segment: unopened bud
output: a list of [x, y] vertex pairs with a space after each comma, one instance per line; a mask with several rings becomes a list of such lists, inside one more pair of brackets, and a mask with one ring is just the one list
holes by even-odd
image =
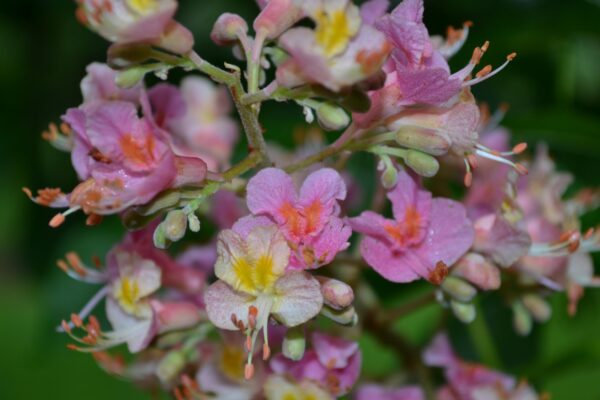
[[326, 317], [339, 324], [347, 326], [355, 326], [358, 322], [358, 316], [353, 306], [351, 306], [343, 310], [335, 310], [330, 307], [325, 305], [321, 310], [321, 314]]
[[441, 284], [442, 289], [449, 295], [456, 300], [460, 302], [466, 303], [471, 301], [477, 293], [477, 289], [462, 279], [452, 276], [448, 276]]
[[157, 326], [158, 332], [161, 333], [190, 328], [199, 323], [201, 319], [201, 314], [196, 304], [186, 301], [180, 301], [160, 302], [156, 300], [151, 301], [151, 305], [156, 315], [158, 323]]
[[144, 79], [147, 69], [143, 67], [133, 67], [126, 70], [118, 72], [114, 82], [121, 88], [130, 88], [136, 85]]
[[155, 373], [163, 385], [168, 385], [174, 382], [178, 377], [182, 371], [185, 367], [186, 363], [186, 358], [182, 351], [171, 351], [165, 355], [157, 365]]
[[462, 322], [468, 324], [474, 321], [476, 317], [476, 310], [473, 304], [469, 303], [464, 303], [454, 300], [450, 300], [450, 306], [452, 311], [456, 318]]
[[341, 310], [351, 306], [354, 299], [354, 293], [352, 288], [344, 282], [328, 277], [317, 277], [321, 285], [321, 291], [326, 305], [336, 310]]
[[220, 15], [214, 25], [210, 35], [211, 39], [217, 44], [222, 46], [232, 44], [238, 40], [239, 35], [245, 34], [248, 30], [248, 26], [245, 20], [237, 14], [225, 13]]
[[164, 224], [165, 223], [160, 223], [155, 229], [153, 235], [153, 242], [155, 247], [159, 249], [166, 249], [171, 243], [167, 238], [165, 233]]
[[192, 213], [188, 215], [188, 224], [190, 231], [191, 231], [196, 233], [200, 231], [201, 227], [201, 223], [198, 217], [193, 213]]
[[167, 215], [167, 216], [162, 224], [165, 236], [168, 240], [172, 242], [176, 242], [182, 239], [186, 233], [188, 220], [185, 212], [181, 210], [171, 210]]
[[541, 323], [549, 320], [552, 314], [552, 310], [550, 306], [547, 301], [540, 296], [536, 294], [526, 294], [521, 299], [523, 304], [536, 321]]
[[393, 188], [396, 184], [398, 179], [398, 171], [389, 158], [390, 157], [384, 156], [387, 158], [382, 158], [381, 162], [382, 164], [382, 168], [381, 181], [382, 185], [385, 189], [389, 189]]
[[330, 102], [323, 102], [316, 108], [316, 112], [319, 123], [323, 129], [332, 131], [339, 130], [344, 128], [350, 123], [350, 119], [347, 113], [340, 107]]
[[530, 334], [533, 326], [533, 320], [532, 316], [529, 312], [525, 307], [521, 301], [515, 301], [512, 306], [513, 314], [513, 325], [515, 330], [518, 334], [522, 336], [526, 336]]
[[401, 127], [396, 134], [396, 140], [399, 145], [411, 149], [418, 150], [431, 155], [439, 156], [447, 153], [451, 145], [450, 141], [445, 137], [432, 130], [426, 129], [418, 129], [407, 127]]
[[257, 33], [261, 32], [268, 39], [275, 39], [290, 27], [296, 23], [302, 16], [302, 12], [299, 6], [297, 6], [295, 0], [270, 0], [253, 22], [253, 28]]
[[284, 338], [282, 346], [282, 352], [285, 357], [291, 360], [295, 361], [299, 361], [303, 356], [305, 351], [306, 341], [303, 329], [298, 327], [288, 329]]
[[433, 157], [427, 154], [414, 150], [408, 150], [408, 151], [404, 159], [407, 165], [415, 172], [420, 175], [424, 177], [432, 177], [436, 175], [439, 169], [439, 162]]

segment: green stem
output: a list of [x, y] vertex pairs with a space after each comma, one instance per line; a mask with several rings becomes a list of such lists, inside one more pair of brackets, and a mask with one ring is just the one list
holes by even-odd
[[432, 304], [435, 300], [435, 292], [429, 292], [424, 295], [415, 299], [403, 304], [397, 308], [389, 311], [386, 315], [390, 321], [396, 320], [405, 316], [424, 307]]
[[223, 70], [211, 64], [192, 51], [188, 55], [189, 60], [195, 65], [198, 70], [205, 73], [218, 82], [227, 85], [230, 91], [235, 105], [238, 112], [251, 149], [259, 152], [263, 162], [268, 163], [266, 143], [262, 134], [262, 129], [258, 121], [258, 117], [251, 106], [242, 104], [241, 99], [245, 94], [238, 75]]
[[235, 74], [226, 71], [219, 68], [205, 60], [200, 57], [194, 50], [187, 54], [188, 58], [199, 71], [203, 72], [208, 75], [213, 79], [218, 82], [226, 85], [230, 87], [235, 85], [239, 80]]
[[[321, 162], [330, 157], [337, 155], [346, 151], [360, 151], [365, 150], [374, 145], [391, 140], [387, 132], [383, 134], [377, 134], [355, 142], [349, 141], [339, 146], [331, 145], [318, 152], [284, 168], [286, 172], [291, 173], [307, 167], [316, 163]], [[400, 151], [402, 149], [396, 149]]]
[[223, 173], [223, 179], [228, 182], [241, 175], [253, 168], [259, 164], [261, 160], [260, 154], [256, 152], [252, 152], [244, 159]]

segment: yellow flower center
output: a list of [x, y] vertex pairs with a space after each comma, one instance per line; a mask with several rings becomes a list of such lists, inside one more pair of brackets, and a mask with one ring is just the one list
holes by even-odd
[[127, 0], [128, 6], [136, 12], [142, 14], [144, 14], [154, 10], [157, 6], [157, 0]]
[[237, 289], [252, 294], [267, 292], [271, 290], [275, 282], [280, 276], [273, 271], [273, 260], [271, 256], [267, 254], [259, 256], [257, 260], [253, 261], [250, 261], [246, 259], [236, 259], [233, 265], [235, 273], [239, 283], [239, 287]]
[[329, 13], [323, 10], [316, 16], [316, 27], [315, 34], [317, 43], [325, 50], [326, 55], [333, 56], [343, 52], [351, 38], [355, 33], [351, 28], [346, 12], [342, 9]]
[[226, 377], [234, 381], [242, 381], [244, 377], [244, 368], [245, 354], [243, 348], [239, 346], [224, 346], [221, 353], [220, 364], [221, 370]]
[[139, 291], [140, 293], [138, 282], [127, 277], [122, 277], [118, 283], [114, 294], [115, 298], [119, 301], [120, 306], [126, 311], [135, 314], [138, 309]]

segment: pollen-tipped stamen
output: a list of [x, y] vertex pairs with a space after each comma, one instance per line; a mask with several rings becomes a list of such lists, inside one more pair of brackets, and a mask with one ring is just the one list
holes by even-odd
[[490, 78], [498, 73], [508, 66], [509, 63], [516, 57], [516, 53], [513, 52], [506, 57], [506, 61], [498, 68], [494, 70], [491, 70], [491, 66], [486, 67], [478, 73], [476, 78], [463, 82], [462, 86], [465, 87], [472, 86]]

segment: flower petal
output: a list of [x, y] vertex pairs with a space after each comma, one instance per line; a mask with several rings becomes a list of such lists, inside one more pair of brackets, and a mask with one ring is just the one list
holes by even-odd
[[213, 324], [219, 328], [229, 330], [239, 330], [232, 322], [232, 314], [242, 320], [246, 320], [249, 307], [255, 299], [254, 297], [241, 292], [236, 291], [222, 281], [217, 281], [210, 286], [206, 291], [204, 298], [208, 317]]
[[275, 284], [276, 298], [271, 313], [276, 319], [286, 326], [291, 327], [299, 325], [309, 320], [317, 315], [321, 310], [323, 303], [323, 299], [318, 281], [308, 273], [302, 272], [289, 272], [279, 279]]
[[262, 170], [249, 181], [247, 187], [247, 205], [250, 211], [254, 214], [264, 214], [272, 216], [280, 224], [286, 221], [287, 217], [280, 212], [281, 208], [287, 205], [293, 205], [297, 202], [297, 198], [294, 185], [291, 177], [281, 169], [271, 168], [267, 168]]

